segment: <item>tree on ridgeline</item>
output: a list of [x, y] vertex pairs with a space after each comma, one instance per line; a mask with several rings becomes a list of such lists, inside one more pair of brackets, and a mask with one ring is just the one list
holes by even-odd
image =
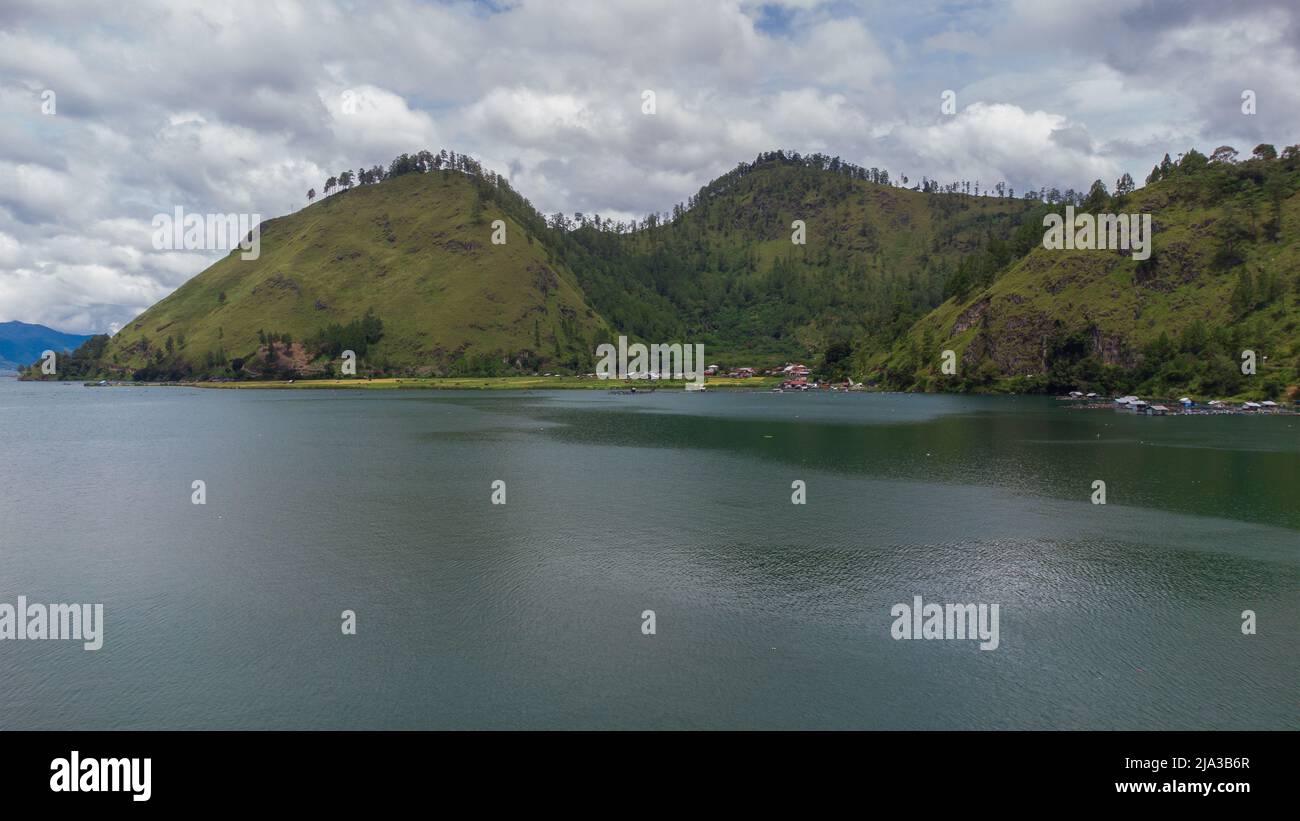
[[1106, 186], [1099, 178], [1093, 182], [1087, 195], [1083, 203], [1083, 208], [1091, 212], [1102, 210], [1105, 206], [1109, 198]]
[[1211, 163], [1234, 163], [1239, 153], [1233, 147], [1224, 145], [1215, 149], [1210, 156], [1208, 161]]
[[1270, 144], [1261, 144], [1255, 147], [1252, 153], [1252, 157], [1258, 160], [1271, 161], [1277, 159], [1278, 154], [1274, 146]]

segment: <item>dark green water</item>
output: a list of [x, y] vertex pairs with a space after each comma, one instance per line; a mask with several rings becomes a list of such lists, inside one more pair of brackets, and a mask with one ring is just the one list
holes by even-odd
[[[875, 395], [360, 392], [92, 389], [0, 380], [5, 443], [0, 471], [0, 601], [103, 602], [105, 646], [93, 653], [70, 641], [0, 641], [0, 728], [1300, 728], [1300, 418], [1141, 418], [1105, 411], [1071, 411], [1048, 399]], [[1000, 648], [983, 652], [971, 641], [893, 641], [889, 607], [917, 595], [930, 602], [1000, 604]], [[340, 611], [357, 612], [358, 635], [341, 635]], [[1241, 634], [1241, 611], [1257, 612], [1258, 635]], [[1108, 505], [1090, 504], [1093, 480], [1106, 481]], [[656, 611], [657, 636], [641, 635], [641, 612]], [[494, 479], [507, 482], [507, 505], [489, 503]], [[190, 504], [193, 480], [207, 482], [207, 505]], [[807, 482], [807, 505], [790, 504], [793, 480]]]

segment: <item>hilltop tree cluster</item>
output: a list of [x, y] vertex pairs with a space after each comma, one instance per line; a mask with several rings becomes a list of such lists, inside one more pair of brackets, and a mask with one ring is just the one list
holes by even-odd
[[[571, 216], [557, 211], [544, 219], [551, 230], [571, 231], [587, 228], [615, 233], [631, 233], [654, 229], [677, 220], [707, 198], [725, 195], [734, 182], [756, 170], [778, 164], [801, 167], [843, 176], [848, 179], [904, 188], [927, 193], [942, 193], [1015, 198], [1015, 190], [1002, 181], [982, 189], [980, 181], [963, 180], [946, 184], [924, 177], [919, 182], [910, 180], [905, 174], [893, 177], [887, 169], [867, 168], [822, 153], [802, 154], [796, 151], [777, 150], [759, 154], [753, 162], [744, 162], [701, 189], [698, 194], [662, 213], [652, 212], [640, 220], [624, 220], [603, 219], [600, 215], [574, 212]], [[390, 162], [386, 170], [379, 164], [370, 169], [350, 170], [328, 177], [323, 186], [324, 195], [348, 190], [357, 185], [371, 185], [400, 175], [444, 170], [461, 172], [482, 180], [491, 188], [509, 188], [507, 180], [484, 167], [470, 155], [442, 149], [437, 154], [424, 150], [411, 154], [404, 153]], [[1025, 193], [1025, 199], [1040, 199], [1046, 202], [1081, 202], [1083, 195], [1070, 189], [1064, 195], [1056, 189]], [[307, 191], [309, 201], [316, 197], [316, 189]]]
[[[468, 155], [442, 149], [436, 154], [424, 149], [414, 154], [404, 153], [393, 159], [386, 169], [381, 165], [355, 170], [347, 170], [331, 176], [323, 184], [323, 194], [328, 197], [331, 193], [349, 190], [357, 185], [373, 185], [388, 179], [408, 174], [433, 172], [442, 170], [462, 172], [483, 180], [493, 186], [505, 183], [504, 178], [500, 178], [493, 172], [484, 170], [480, 163]], [[307, 192], [308, 200], [314, 200], [317, 191], [313, 188]]]

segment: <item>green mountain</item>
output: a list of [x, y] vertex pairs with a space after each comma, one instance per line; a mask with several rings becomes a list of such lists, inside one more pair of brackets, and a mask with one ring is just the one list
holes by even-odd
[[[1054, 250], [1043, 247], [1041, 217], [1036, 231], [1038, 241], [1022, 249], [1003, 250], [1002, 259], [986, 261], [987, 275], [970, 281], [911, 328], [887, 353], [867, 357], [861, 366], [883, 384], [896, 389], [1131, 392], [1279, 398], [1300, 381], [1300, 150], [1292, 146], [1278, 159], [1272, 146], [1259, 146], [1251, 159], [1237, 162], [1231, 148], [1221, 148], [1210, 158], [1191, 150], [1175, 163], [1166, 156], [1141, 189], [1116, 196], [1095, 185], [1080, 212], [1151, 214], [1153, 226], [1151, 258], [1136, 261], [1129, 252], [1110, 250]], [[957, 374], [943, 374], [942, 351], [954, 351]], [[1254, 351], [1256, 374], [1243, 374], [1243, 351]]]
[[[348, 348], [358, 353], [358, 373], [442, 374], [582, 366], [608, 332], [604, 321], [588, 304], [572, 272], [517, 217], [525, 204], [494, 175], [490, 179], [455, 170], [395, 175], [381, 183], [344, 190], [295, 213], [262, 223], [259, 258], [244, 261], [239, 251], [232, 252], [132, 321], [111, 339], [101, 359], [106, 373], [143, 379], [176, 378], [204, 374], [253, 376], [329, 374], [338, 370], [338, 354]], [[492, 243], [495, 220], [504, 227], [504, 244]]]
[[[765, 365], [891, 342], [943, 298], [944, 285], [965, 258], [989, 242], [1007, 238], [1033, 203], [1006, 197], [983, 197], [891, 186], [888, 172], [863, 168], [820, 154], [802, 156], [778, 151], [764, 154], [713, 181], [667, 216], [650, 218], [635, 231], [621, 231], [584, 220], [565, 235], [567, 258], [596, 308], [618, 329], [652, 340], [683, 338], [704, 343], [710, 360], [735, 365]], [[804, 243], [795, 243], [795, 220], [803, 222]], [[936, 189], [927, 179], [916, 187]]]

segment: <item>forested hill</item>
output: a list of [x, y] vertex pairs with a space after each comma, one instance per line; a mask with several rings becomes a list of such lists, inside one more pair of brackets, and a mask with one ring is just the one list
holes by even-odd
[[[1144, 261], [1114, 250], [1048, 250], [1038, 241], [985, 266], [990, 276], [954, 289], [951, 297], [920, 321], [885, 355], [868, 353], [856, 367], [885, 386], [900, 389], [941, 390], [1087, 391], [1157, 395], [1242, 396], [1276, 399], [1295, 395], [1300, 373], [1300, 147], [1292, 146], [1279, 155], [1271, 145], [1261, 145], [1245, 160], [1225, 146], [1208, 156], [1191, 150], [1176, 161], [1167, 157], [1153, 169], [1145, 187], [1116, 194], [1094, 186], [1082, 208], [1093, 213], [1143, 213], [1152, 215], [1152, 254]], [[952, 350], [960, 363], [955, 375], [942, 373], [941, 351]], [[1255, 352], [1256, 374], [1242, 373], [1243, 351]]]
[[[682, 338], [701, 341], [725, 363], [758, 365], [819, 356], [836, 343], [859, 348], [885, 346], [943, 298], [945, 284], [961, 270], [962, 260], [992, 243], [1008, 242], [1023, 218], [1040, 204], [1022, 199], [940, 192], [926, 179], [914, 190], [891, 185], [887, 172], [860, 168], [833, 158], [773, 152], [716, 179], [662, 220], [655, 218], [634, 233], [610, 232], [586, 220], [568, 234], [569, 261], [594, 306], [616, 327], [651, 339]], [[803, 243], [795, 243], [794, 221], [802, 221]]]

